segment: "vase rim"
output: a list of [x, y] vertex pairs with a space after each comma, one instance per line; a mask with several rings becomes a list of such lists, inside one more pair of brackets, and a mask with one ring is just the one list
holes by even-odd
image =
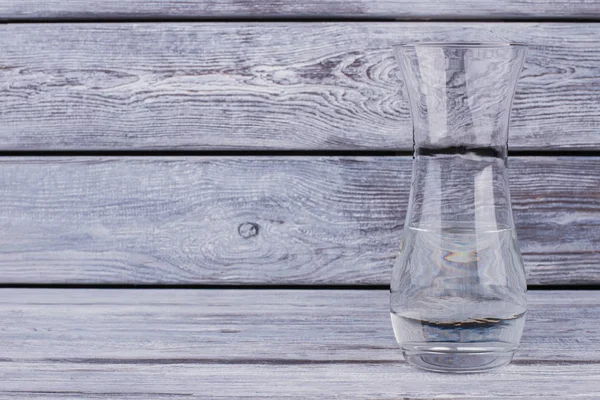
[[411, 42], [399, 44], [400, 47], [429, 47], [452, 48], [491, 48], [514, 47], [527, 47], [527, 45], [522, 43], [514, 42]]

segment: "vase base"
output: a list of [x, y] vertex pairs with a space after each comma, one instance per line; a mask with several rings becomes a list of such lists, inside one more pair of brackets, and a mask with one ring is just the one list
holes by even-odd
[[506, 343], [454, 343], [433, 342], [429, 343], [407, 343], [402, 346], [402, 352], [405, 359], [412, 366], [429, 371], [453, 373], [470, 373], [483, 372], [505, 366], [510, 363], [514, 355], [515, 350], [515, 346], [510, 346]]

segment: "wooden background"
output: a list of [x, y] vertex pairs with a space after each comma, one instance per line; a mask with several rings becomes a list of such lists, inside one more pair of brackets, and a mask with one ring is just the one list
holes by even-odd
[[[152, 0], [0, 0], [0, 325], [0, 399], [308, 399], [312, 398], [395, 399], [599, 399], [600, 391], [600, 207], [600, 4], [593, 0]], [[528, 42], [530, 50], [518, 84], [511, 121], [509, 170], [514, 213], [531, 292], [524, 336], [513, 364], [495, 373], [454, 376], [416, 371], [403, 362], [389, 322], [389, 280], [405, 216], [410, 181], [412, 140], [407, 101], [391, 47], [398, 42], [422, 40]]]
[[[500, 40], [530, 43], [531, 47], [518, 85], [511, 125], [511, 186], [517, 225], [530, 285], [600, 284], [600, 135], [600, 25], [595, 23], [551, 22], [183, 22], [33, 22], [0, 25], [0, 188], [0, 268], [0, 284], [302, 284], [388, 284], [405, 214], [409, 187], [412, 139], [407, 104], [390, 46], [406, 40]], [[105, 18], [94, 2], [48, 2], [28, 18]], [[125, 1], [115, 10], [127, 19], [134, 8], [143, 16], [145, 8]], [[1, 11], [17, 19], [22, 16], [16, 4]], [[211, 16], [210, 11], [197, 9], [198, 15]], [[223, 7], [239, 7], [224, 1]], [[64, 12], [79, 9], [76, 16]]]
[[600, 29], [598, 7], [589, 2], [530, 1], [526, 3], [458, 1], [435, 7], [429, 2], [342, 1], [260, 2], [219, 0], [214, 2], [53, 0], [48, 2], [10, 1], [0, 4], [0, 53], [0, 284], [297, 285], [387, 285], [407, 206], [412, 142], [408, 106], [391, 48], [397, 42], [423, 40], [519, 41], [531, 46], [518, 86], [512, 115], [510, 172], [513, 203], [529, 285], [600, 285]]

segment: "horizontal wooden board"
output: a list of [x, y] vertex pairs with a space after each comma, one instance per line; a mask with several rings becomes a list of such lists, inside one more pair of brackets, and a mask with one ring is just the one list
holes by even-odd
[[270, 399], [342, 398], [373, 399], [485, 399], [534, 398], [538, 399], [593, 398], [600, 396], [600, 333], [597, 322], [600, 317], [600, 292], [530, 292], [527, 319], [523, 340], [512, 365], [488, 374], [458, 375], [425, 373], [411, 368], [403, 360], [394, 338], [389, 318], [388, 291], [242, 290], [163, 290], [1, 289], [0, 294], [0, 312], [3, 317], [3, 354], [0, 360], [0, 398], [53, 399], [76, 398], [162, 399], [185, 398], [222, 399], [251, 397]]
[[[388, 284], [399, 242], [407, 204], [412, 162], [410, 157], [6, 157], [0, 158], [0, 283], [277, 284]], [[510, 159], [513, 206], [530, 284], [600, 284], [600, 158], [576, 157], [526, 157]]]
[[515, 2], [508, 0], [470, 0], [448, 1], [423, 0], [418, 2], [406, 0], [325, 0], [321, 1], [311, 0], [241, 0], [188, 0], [184, 2], [175, 0], [157, 0], [153, 1], [133, 0], [122, 1], [114, 0], [95, 1], [91, 0], [4, 0], [0, 6], [0, 18], [4, 20], [43, 19], [115, 19], [124, 18], [133, 19], [156, 18], [164, 19], [175, 18], [246, 18], [251, 17], [306, 18], [351, 17], [397, 19], [460, 19], [471, 18], [476, 19], [583, 18], [587, 19], [600, 17], [600, 9], [594, 1], [578, 0], [571, 1], [561, 0], [531, 0]]
[[398, 42], [426, 40], [461, 41], [519, 41], [532, 45], [515, 96], [510, 144], [513, 149], [600, 149], [600, 107], [600, 24], [508, 23], [135, 23], [91, 24], [6, 24], [0, 26], [0, 150], [181, 149], [412, 149], [412, 140], [408, 107], [391, 47]]

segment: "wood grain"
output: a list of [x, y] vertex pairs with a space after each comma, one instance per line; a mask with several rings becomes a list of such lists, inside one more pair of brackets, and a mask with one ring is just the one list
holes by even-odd
[[212, 0], [208, 2], [200, 0], [188, 0], [184, 2], [175, 0], [157, 0], [153, 1], [133, 0], [122, 1], [112, 0], [99, 1], [85, 0], [46, 0], [41, 2], [34, 0], [4, 0], [0, 6], [0, 18], [6, 20], [37, 19], [96, 19], [193, 18], [226, 18], [271, 17], [283, 18], [298, 17], [304, 18], [353, 17], [396, 19], [463, 19], [468, 18], [493, 20], [498, 19], [559, 18], [594, 18], [600, 16], [599, 6], [593, 1], [577, 0], [572, 1], [558, 0], [531, 0], [515, 2], [510, 0], [486, 1], [469, 0], [445, 1], [425, 0], [417, 2], [406, 0], [325, 0], [321, 1], [311, 0], [294, 1], [290, 0]]
[[584, 398], [589, 399], [600, 397], [600, 330], [597, 322], [600, 317], [600, 292], [530, 292], [526, 328], [514, 364], [496, 372], [458, 376], [417, 371], [406, 365], [395, 342], [389, 318], [387, 291], [263, 290], [161, 290], [1, 289], [0, 295], [3, 353], [0, 363], [0, 398], [99, 398], [152, 399], [196, 398], [221, 399], [242, 397], [289, 399], [311, 398], [426, 399]]
[[[0, 150], [265, 149], [294, 150], [411, 149], [412, 143], [408, 106], [391, 48], [395, 43], [424, 40], [465, 41], [517, 41], [531, 44], [514, 103], [510, 144], [513, 149], [598, 149], [600, 145], [599, 123], [600, 49], [600, 25], [588, 23], [219, 23], [5, 24], [0, 27]], [[119, 2], [124, 6], [137, 3]]]
[[[276, 284], [389, 284], [391, 267], [397, 251], [408, 198], [412, 161], [410, 157], [189, 157], [0, 157], [0, 283], [29, 283]], [[600, 284], [600, 157], [518, 157], [510, 160], [512, 201], [530, 284]]]

